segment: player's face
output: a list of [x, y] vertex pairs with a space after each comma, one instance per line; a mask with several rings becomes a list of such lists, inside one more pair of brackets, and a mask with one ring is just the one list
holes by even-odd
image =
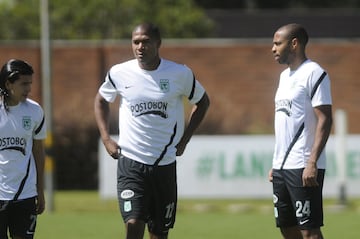
[[141, 28], [139, 28], [133, 32], [132, 37], [132, 45], [133, 53], [136, 59], [138, 60], [140, 67], [146, 70], [152, 70], [156, 69], [159, 63], [160, 58], [158, 53], [160, 45], [160, 41], [151, 36], [145, 31]]
[[12, 83], [8, 81], [6, 82], [6, 86], [8, 90], [9, 94], [9, 105], [16, 105], [20, 102], [25, 101], [28, 97], [28, 96], [31, 91], [32, 80], [32, 76], [30, 75], [20, 75], [18, 80], [17, 78], [14, 83]]
[[289, 66], [291, 59], [291, 41], [288, 39], [287, 39], [285, 34], [284, 31], [277, 31], [274, 35], [273, 41], [273, 45], [272, 50], [275, 60], [279, 62], [281, 64], [288, 64]]

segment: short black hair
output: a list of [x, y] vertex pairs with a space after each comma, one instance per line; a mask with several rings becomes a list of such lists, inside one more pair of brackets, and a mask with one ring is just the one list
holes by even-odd
[[154, 38], [160, 41], [161, 39], [161, 35], [160, 30], [158, 26], [152, 23], [148, 22], [144, 22], [144, 23], [139, 24], [134, 28], [133, 32], [134, 32], [138, 29], [141, 29], [145, 31], [149, 36]]
[[301, 24], [296, 23], [292, 23], [281, 27], [281, 29], [285, 29], [288, 33], [288, 39], [291, 40], [294, 38], [297, 38], [300, 43], [305, 47], [308, 42], [309, 38], [308, 34], [306, 30]]

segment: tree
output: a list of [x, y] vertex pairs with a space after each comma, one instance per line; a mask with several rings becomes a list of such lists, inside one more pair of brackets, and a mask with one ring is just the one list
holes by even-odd
[[[52, 39], [108, 39], [129, 38], [132, 29], [134, 25], [142, 21], [150, 21], [158, 25], [162, 31], [164, 37], [173, 38], [207, 37], [211, 35], [213, 24], [211, 20], [206, 16], [202, 9], [194, 4], [192, 0], [85, 0], [49, 0], [50, 30]], [[0, 33], [0, 38], [4, 40], [23, 39], [38, 39], [40, 34], [39, 13], [39, 0], [29, 0], [25, 1], [15, 0], [0, 0], [0, 26], [2, 30]]]
[[39, 20], [39, 9], [38, 0], [28, 0], [23, 2], [18, 0], [0, 0], [0, 39], [4, 40], [23, 39], [31, 39], [38, 38], [40, 33]]

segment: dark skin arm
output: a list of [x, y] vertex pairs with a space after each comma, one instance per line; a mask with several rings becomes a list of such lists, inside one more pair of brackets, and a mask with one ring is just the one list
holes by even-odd
[[94, 110], [96, 122], [99, 130], [102, 141], [107, 151], [112, 158], [117, 159], [119, 158], [120, 147], [118, 146], [117, 142], [110, 137], [109, 128], [109, 123], [110, 111], [109, 102], [107, 102], [98, 92], [97, 94], [94, 103]]
[[176, 147], [177, 149], [176, 156], [181, 156], [184, 152], [187, 144], [190, 140], [195, 131], [198, 127], [205, 116], [206, 113], [210, 104], [210, 101], [208, 96], [205, 92], [203, 96], [197, 104], [193, 106], [190, 116], [189, 122], [187, 126], [181, 139]]
[[317, 180], [317, 167], [316, 163], [321, 153], [324, 149], [329, 136], [331, 131], [332, 121], [332, 109], [331, 105], [324, 105], [313, 108], [318, 121], [316, 129], [315, 138], [314, 144], [311, 153], [310, 158], [303, 172], [303, 186], [307, 187], [318, 186]]

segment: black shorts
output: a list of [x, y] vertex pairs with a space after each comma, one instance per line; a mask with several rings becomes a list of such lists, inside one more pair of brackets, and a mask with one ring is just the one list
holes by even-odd
[[320, 186], [314, 187], [303, 187], [302, 178], [303, 169], [277, 170], [273, 169], [273, 192], [274, 210], [277, 227], [288, 227], [297, 226], [301, 229], [313, 229], [323, 226], [323, 203], [322, 192], [325, 170], [321, 169], [318, 170], [318, 175], [317, 180]]
[[173, 227], [175, 221], [177, 202], [176, 162], [163, 166], [159, 166], [147, 165], [133, 160], [123, 156], [118, 159], [117, 183], [119, 206], [124, 222], [126, 222], [131, 219], [140, 219], [147, 223], [149, 231], [157, 235], [166, 235], [169, 229]]
[[17, 236], [28, 239], [33, 239], [36, 226], [37, 215], [36, 212], [36, 201], [35, 197], [27, 199], [14, 201], [0, 201], [0, 239], [8, 239], [8, 230], [11, 237]]

